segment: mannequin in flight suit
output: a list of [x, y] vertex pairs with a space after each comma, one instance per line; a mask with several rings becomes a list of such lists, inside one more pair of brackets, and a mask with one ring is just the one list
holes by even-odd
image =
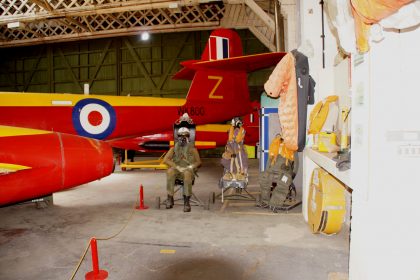
[[195, 177], [196, 172], [201, 163], [201, 161], [198, 152], [193, 143], [189, 142], [190, 133], [189, 129], [185, 127], [180, 127], [177, 132], [178, 140], [175, 144], [175, 146], [171, 148], [165, 156], [163, 160], [164, 163], [169, 166], [167, 173], [167, 192], [166, 209], [173, 208], [174, 202], [174, 197], [173, 199], [175, 182], [176, 178], [182, 179], [184, 184], [183, 187], [184, 207], [183, 212], [191, 212], [190, 199], [192, 192], [192, 183]]
[[243, 124], [240, 118], [234, 118], [231, 122], [231, 127], [229, 131], [228, 141], [225, 148], [226, 152], [223, 154], [221, 162], [224, 167], [225, 172], [224, 179], [228, 180], [235, 179], [243, 180], [247, 176], [248, 163], [248, 159], [247, 154], [244, 147], [244, 139], [246, 131], [243, 127]]

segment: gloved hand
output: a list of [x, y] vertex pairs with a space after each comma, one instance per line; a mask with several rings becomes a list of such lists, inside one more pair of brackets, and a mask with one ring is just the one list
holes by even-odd
[[186, 168], [179, 166], [176, 167], [176, 168], [179, 172], [183, 173], [184, 172]]

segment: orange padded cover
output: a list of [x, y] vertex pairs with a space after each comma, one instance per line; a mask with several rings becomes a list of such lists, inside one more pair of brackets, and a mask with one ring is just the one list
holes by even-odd
[[[279, 117], [282, 130], [282, 135], [286, 148], [291, 151], [291, 154], [298, 149], [298, 111], [297, 88], [296, 83], [295, 60], [294, 56], [290, 53], [287, 54], [277, 65], [264, 86], [266, 93], [270, 96], [275, 98], [280, 96], [279, 108], [278, 109]], [[293, 157], [288, 159], [293, 160]]]
[[401, 7], [413, 1], [414, 0], [372, 0], [368, 1], [364, 0], [351, 0], [352, 10], [353, 15], [355, 22], [356, 35], [357, 47], [360, 53], [365, 52], [369, 50], [368, 40], [370, 28], [371, 25], [392, 14], [398, 10]]

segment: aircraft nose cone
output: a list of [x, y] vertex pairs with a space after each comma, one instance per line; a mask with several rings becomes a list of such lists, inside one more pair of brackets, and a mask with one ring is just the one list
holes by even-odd
[[115, 165], [111, 146], [107, 143], [102, 141], [70, 135], [63, 135], [63, 160], [66, 164], [63, 166], [64, 180], [64, 188], [82, 184], [105, 177], [112, 173]]

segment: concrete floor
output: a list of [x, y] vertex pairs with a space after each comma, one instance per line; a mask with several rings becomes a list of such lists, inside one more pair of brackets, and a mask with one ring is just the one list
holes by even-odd
[[[267, 210], [249, 206], [229, 206], [221, 213], [221, 203], [218, 199], [209, 211], [194, 206], [191, 213], [182, 213], [182, 205], [171, 209], [136, 211], [131, 215], [133, 206], [138, 198], [138, 186], [143, 183], [146, 205], [153, 207], [157, 196], [165, 197], [165, 171], [134, 170], [124, 172], [118, 171], [109, 177], [77, 188], [54, 194], [54, 206], [37, 210], [32, 203], [0, 208], [0, 279], [69, 279], [90, 237], [108, 237], [118, 232], [128, 220], [127, 227], [115, 238], [105, 241], [98, 241], [100, 268], [109, 271], [109, 279], [175, 280], [204, 279], [230, 280], [237, 279], [274, 279], [300, 279], [322, 280], [347, 278], [349, 253], [348, 228], [336, 235], [330, 236], [312, 234], [303, 219], [300, 207], [288, 213], [273, 214]], [[211, 191], [218, 191], [218, 183], [222, 170], [217, 159], [205, 159], [193, 191], [206, 201]], [[249, 191], [257, 190], [258, 160], [251, 160]], [[85, 274], [91, 270], [91, 257], [89, 252], [74, 279], [85, 279]]]

